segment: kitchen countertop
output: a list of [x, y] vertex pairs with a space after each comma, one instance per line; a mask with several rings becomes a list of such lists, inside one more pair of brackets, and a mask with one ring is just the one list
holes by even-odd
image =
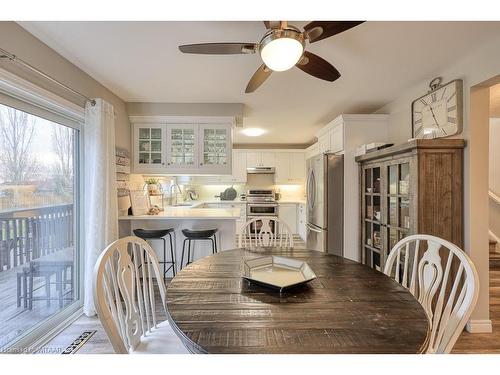
[[125, 216], [120, 216], [118, 220], [149, 220], [182, 219], [211, 220], [215, 219], [220, 220], [235, 220], [240, 218], [240, 208], [234, 208], [229, 209], [221, 208], [196, 208], [197, 205], [194, 206], [180, 207], [166, 207], [164, 211], [157, 215], [147, 215]]

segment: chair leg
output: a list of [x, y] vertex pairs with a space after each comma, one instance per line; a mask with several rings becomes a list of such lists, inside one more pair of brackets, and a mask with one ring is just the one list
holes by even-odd
[[33, 274], [28, 276], [29, 283], [28, 290], [28, 296], [29, 294], [28, 301], [28, 309], [31, 310], [33, 309], [33, 281], [34, 277]]
[[63, 307], [63, 297], [62, 278], [62, 272], [56, 272], [56, 285], [59, 285], [58, 293], [59, 307], [61, 310]]
[[212, 248], [212, 254], [215, 254], [215, 243], [213, 238], [209, 238], [210, 242], [211, 240]]
[[166, 261], [167, 263], [166, 254], [166, 242], [165, 238], [161, 238], [163, 242], [163, 278], [165, 283], [166, 278], [166, 274], [167, 270], [166, 269]]
[[47, 275], [45, 278], [46, 283], [45, 288], [47, 301], [46, 303], [47, 307], [50, 307], [51, 293], [50, 276], [51, 275]]
[[180, 270], [182, 270], [183, 266], [184, 257], [185, 247], [186, 241], [189, 239], [185, 238], [183, 242], [183, 245], [181, 257]]
[[23, 272], [23, 306], [25, 310], [28, 306], [28, 289], [27, 291], [28, 276]]
[[19, 274], [17, 276], [17, 307], [20, 307], [21, 305], [21, 292], [22, 276], [23, 275]]
[[217, 240], [217, 233], [214, 233], [213, 238], [214, 236], [215, 249], [215, 253], [218, 253]]
[[[191, 262], [191, 239], [188, 239], [188, 253], [186, 266], [190, 264]], [[193, 251], [194, 253], [194, 249], [193, 247]]]
[[168, 233], [169, 238], [170, 242], [171, 261], [172, 272], [174, 278], [176, 275], [176, 271], [174, 254], [173, 247], [172, 237], [170, 233]]

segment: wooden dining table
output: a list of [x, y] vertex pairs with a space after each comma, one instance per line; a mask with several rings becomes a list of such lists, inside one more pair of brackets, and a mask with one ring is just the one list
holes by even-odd
[[[167, 313], [170, 324], [188, 350], [193, 353], [240, 353], [244, 354], [301, 353], [420, 353], [426, 352], [430, 331], [429, 322], [425, 311], [411, 293], [395, 281], [384, 274], [361, 264], [336, 256], [309, 250], [266, 248], [252, 251], [240, 249], [228, 250], [201, 259], [184, 268], [172, 280], [167, 289]], [[304, 285], [282, 293], [253, 283], [242, 278], [244, 260], [269, 255], [279, 255], [306, 261], [318, 277]]]

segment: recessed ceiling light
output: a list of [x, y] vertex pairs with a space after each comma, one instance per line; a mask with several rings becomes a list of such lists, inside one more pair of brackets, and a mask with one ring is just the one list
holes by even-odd
[[246, 128], [241, 131], [244, 135], [252, 137], [255, 137], [263, 135], [263, 134], [267, 132], [263, 129], [259, 128]]

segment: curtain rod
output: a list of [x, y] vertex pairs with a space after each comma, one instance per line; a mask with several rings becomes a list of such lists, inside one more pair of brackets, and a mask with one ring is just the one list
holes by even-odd
[[95, 100], [86, 96], [66, 85], [61, 82], [38, 69], [16, 56], [1, 48], [0, 49], [0, 58], [6, 58], [23, 66], [52, 82], [72, 93], [82, 98], [86, 101], [89, 101], [92, 106], [95, 106], [96, 102]]

